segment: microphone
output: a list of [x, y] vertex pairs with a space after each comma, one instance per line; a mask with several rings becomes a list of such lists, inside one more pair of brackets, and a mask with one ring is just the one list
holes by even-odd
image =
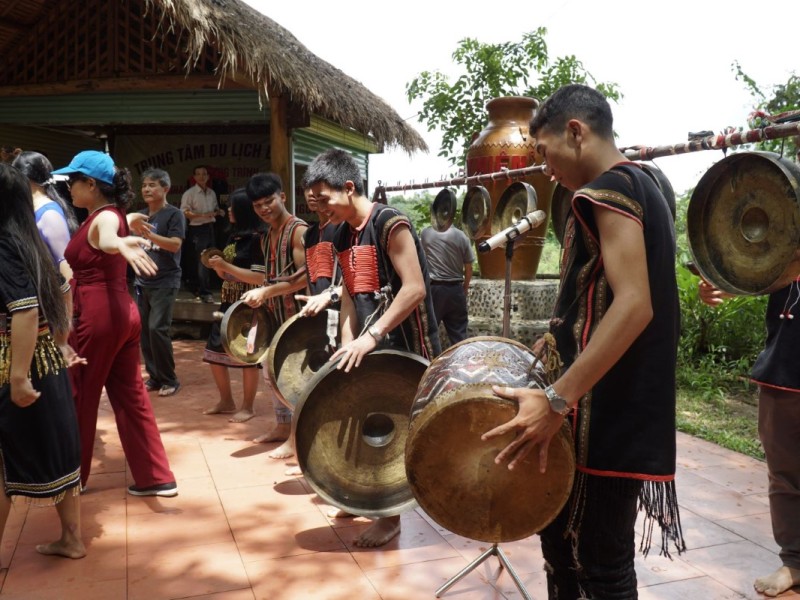
[[512, 241], [524, 234], [530, 230], [537, 227], [546, 220], [547, 214], [541, 210], [536, 210], [522, 217], [517, 223], [494, 235], [478, 245], [479, 252], [485, 253], [497, 248], [505, 247], [507, 243]]

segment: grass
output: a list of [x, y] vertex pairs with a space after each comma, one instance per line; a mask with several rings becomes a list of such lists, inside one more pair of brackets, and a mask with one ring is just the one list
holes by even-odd
[[737, 381], [729, 375], [718, 373], [698, 372], [690, 367], [679, 367], [676, 417], [678, 430], [711, 442], [728, 449], [759, 459], [764, 460], [764, 453], [758, 438], [757, 423], [757, 388], [748, 382]]

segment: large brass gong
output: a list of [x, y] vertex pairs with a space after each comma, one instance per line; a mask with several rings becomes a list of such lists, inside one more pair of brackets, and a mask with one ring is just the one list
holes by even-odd
[[394, 516], [416, 506], [406, 475], [404, 457], [411, 407], [419, 381], [429, 362], [413, 353], [387, 349], [375, 351], [365, 356], [360, 366], [347, 373], [336, 369], [336, 364], [328, 363], [311, 380], [297, 405], [293, 424], [298, 462], [308, 482], [317, 494], [327, 502], [351, 513], [369, 517]]
[[257, 364], [266, 358], [270, 342], [277, 328], [277, 324], [273, 313], [263, 306], [253, 309], [240, 300], [230, 306], [223, 316], [220, 327], [222, 345], [228, 355], [246, 364]]
[[800, 272], [800, 202], [800, 168], [792, 162], [773, 153], [761, 152], [743, 152], [730, 155], [712, 166], [703, 176], [692, 194], [687, 213], [688, 240], [695, 264], [703, 277], [719, 289], [738, 295], [768, 294], [789, 284]]
[[267, 374], [275, 389], [278, 399], [290, 409], [294, 409], [299, 399], [312, 378], [328, 361], [332, 353], [327, 334], [327, 311], [323, 311], [312, 317], [294, 315], [283, 324], [274, 335], [267, 354]]

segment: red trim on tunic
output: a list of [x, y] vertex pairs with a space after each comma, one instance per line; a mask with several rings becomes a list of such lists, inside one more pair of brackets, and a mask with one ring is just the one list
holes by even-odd
[[760, 386], [768, 387], [774, 389], [785, 391], [793, 393], [800, 393], [800, 390], [788, 387], [779, 386], [760, 381], [752, 378], [751, 377], [750, 381]]
[[311, 283], [315, 283], [320, 278], [324, 278], [333, 279], [335, 260], [334, 248], [332, 242], [319, 242], [306, 250], [306, 263]]
[[339, 256], [344, 282], [351, 296], [360, 293], [372, 293], [380, 290], [380, 284], [377, 259], [377, 247], [370, 245], [363, 246], [353, 246], [341, 252]]
[[579, 465], [575, 467], [577, 471], [591, 475], [610, 477], [615, 477], [633, 479], [648, 481], [662, 482], [673, 481], [675, 478], [674, 474], [672, 475], [651, 475], [636, 473], [631, 473], [593, 469], [583, 467]]

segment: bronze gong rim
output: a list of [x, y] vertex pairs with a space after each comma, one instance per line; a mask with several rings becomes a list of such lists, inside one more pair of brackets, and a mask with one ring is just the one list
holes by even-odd
[[376, 350], [365, 356], [360, 366], [347, 373], [337, 369], [337, 363], [329, 363], [314, 376], [296, 406], [293, 425], [298, 463], [309, 485], [325, 502], [353, 514], [373, 518], [399, 515], [417, 505], [406, 476], [404, 455], [411, 409], [418, 383], [429, 362], [418, 355], [398, 350]]
[[212, 268], [209, 261], [212, 256], [218, 256], [224, 259], [224, 255], [223, 251], [217, 248], [208, 248], [201, 251], [200, 256], [200, 260], [203, 265], [207, 268]]
[[266, 357], [267, 375], [275, 390], [277, 397], [284, 405], [293, 410], [312, 377], [326, 365], [332, 353], [328, 350], [327, 321], [327, 311], [323, 311], [313, 316], [295, 315], [283, 323], [272, 338]]
[[[220, 326], [220, 333], [222, 345], [227, 354], [245, 364], [258, 364], [266, 358], [269, 349], [269, 345], [276, 328], [276, 323], [273, 313], [263, 306], [253, 309], [240, 300], [231, 305], [224, 314]], [[257, 327], [253, 353], [247, 351], [247, 338], [254, 323]]]
[[535, 188], [526, 182], [518, 181], [508, 186], [501, 196], [492, 219], [492, 234], [498, 233], [515, 224], [529, 213], [537, 209], [537, 194]]
[[798, 200], [800, 189], [800, 168], [775, 154], [766, 152], [743, 152], [731, 155], [713, 165], [703, 176], [692, 194], [687, 211], [687, 234], [693, 261], [704, 278], [718, 288], [737, 295], [768, 294], [786, 285], [800, 273], [798, 250], [800, 246], [800, 207]]

